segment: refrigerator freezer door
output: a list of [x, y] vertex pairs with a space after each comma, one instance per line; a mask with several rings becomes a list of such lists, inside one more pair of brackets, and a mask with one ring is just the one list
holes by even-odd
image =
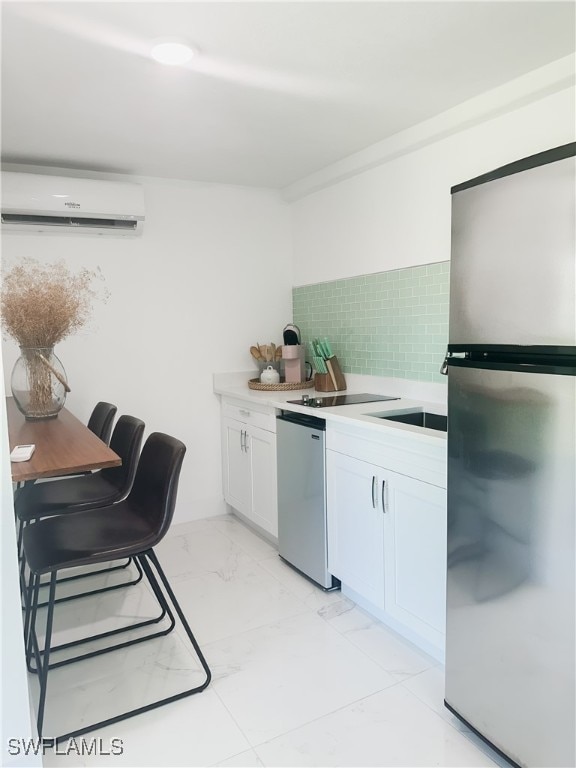
[[521, 766], [576, 766], [575, 741], [575, 575], [576, 380], [573, 376], [451, 367], [449, 374], [448, 541], [446, 703], [488, 740]]
[[484, 344], [572, 346], [576, 344], [575, 259], [576, 158], [570, 157], [454, 192], [452, 199], [452, 249], [450, 303], [450, 344]]

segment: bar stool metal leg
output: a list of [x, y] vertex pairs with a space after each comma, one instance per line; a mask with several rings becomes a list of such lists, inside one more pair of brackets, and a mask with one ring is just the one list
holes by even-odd
[[174, 702], [202, 691], [211, 683], [211, 672], [203, 654], [172, 590], [153, 550], [149, 550], [139, 556], [142, 567], [152, 584], [156, 583], [160, 590], [160, 583], [152, 571], [151, 562], [159, 577], [162, 585], [195, 651], [205, 675], [204, 681], [195, 687], [140, 707], [128, 711], [118, 715], [64, 734], [56, 738], [56, 743], [80, 736], [86, 733], [103, 728], [129, 718], [158, 708], [166, 704]]
[[41, 738], [43, 731], [43, 725], [47, 691], [51, 639], [53, 623], [54, 600], [56, 585], [56, 572], [52, 572], [51, 576], [49, 596], [44, 649], [44, 659], [40, 652], [36, 629], [36, 624], [38, 601], [39, 577], [36, 573], [34, 577], [34, 598], [30, 628], [29, 651], [34, 655], [39, 674], [40, 693], [37, 714], [37, 726], [38, 734]]
[[[161, 615], [132, 624], [51, 647], [51, 654], [90, 642], [98, 641], [155, 624], [159, 624], [167, 615], [169, 621], [168, 626], [161, 630], [129, 640], [89, 652], [51, 663], [48, 668], [52, 669], [67, 665], [74, 662], [104, 654], [122, 648], [138, 644], [147, 640], [167, 635], [174, 629], [176, 622], [171, 609], [153, 574], [147, 572], [146, 575], [150, 583], [153, 592], [161, 608]], [[38, 673], [38, 668], [32, 667], [30, 662], [27, 669], [33, 673]], [[49, 602], [43, 603], [38, 602], [36, 608], [47, 606]], [[46, 651], [39, 648], [39, 654], [43, 655]], [[55, 599], [53, 603], [57, 604], [59, 600]], [[41, 584], [39, 586], [51, 586]], [[57, 578], [56, 584], [60, 583]]]
[[[75, 593], [71, 595], [56, 598], [55, 603], [61, 603], [92, 595], [104, 593], [131, 586], [138, 584], [142, 579], [143, 575], [140, 567], [135, 558], [129, 558], [126, 563], [121, 565], [89, 572], [83, 573], [69, 577], [61, 578], [57, 580], [57, 584], [102, 574], [107, 574], [114, 571], [126, 569], [133, 562], [138, 574], [136, 578], [129, 581], [125, 581], [115, 584], [91, 590]], [[45, 587], [49, 586], [49, 582], [40, 583], [40, 587]], [[38, 607], [43, 607], [47, 605], [47, 602], [41, 602]]]
[[162, 581], [164, 587], [189, 638], [202, 665], [207, 676], [205, 684], [198, 690], [202, 690], [209, 685], [211, 678], [211, 673], [206, 661], [191, 629], [183, 613], [172, 589], [161, 567], [157, 557], [153, 549], [150, 549], [146, 554], [154, 565]]

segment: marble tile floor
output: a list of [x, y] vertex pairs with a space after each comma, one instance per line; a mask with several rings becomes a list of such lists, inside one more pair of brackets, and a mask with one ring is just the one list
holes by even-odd
[[[476, 768], [508, 765], [443, 707], [443, 669], [438, 663], [345, 599], [340, 592], [325, 593], [279, 560], [276, 549], [231, 515], [174, 525], [156, 552], [211, 668], [214, 680], [204, 692], [78, 738], [75, 746], [65, 743], [46, 753], [43, 764], [49, 768], [85, 766], [165, 766], [452, 766]], [[198, 684], [202, 674], [181, 627], [167, 636], [50, 672], [45, 735], [62, 733]], [[142, 584], [102, 595], [58, 605], [55, 620], [55, 643], [114, 627], [158, 613], [148, 585]], [[95, 582], [123, 579], [119, 574], [85, 580]], [[37, 696], [37, 680], [30, 674], [32, 697]]]

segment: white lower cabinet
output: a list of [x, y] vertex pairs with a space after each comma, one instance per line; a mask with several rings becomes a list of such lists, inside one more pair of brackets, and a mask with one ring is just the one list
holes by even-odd
[[[383, 466], [332, 450], [327, 450], [328, 563], [330, 572], [341, 580], [344, 589], [350, 590], [365, 601], [367, 608], [396, 629], [428, 650], [435, 649], [439, 657], [443, 654], [445, 632], [446, 558], [446, 489], [396, 472]], [[373, 441], [365, 453], [371, 457], [375, 455]], [[361, 441], [355, 440], [354, 447], [363, 455]]]
[[223, 419], [223, 465], [224, 495], [226, 502], [243, 514], [249, 515], [251, 507], [251, 495], [252, 477], [251, 454], [245, 451], [246, 429], [246, 424], [232, 419]]
[[[253, 414], [262, 421], [263, 414], [253, 412], [246, 408], [238, 408], [238, 414], [242, 420], [228, 416], [223, 416], [222, 421], [223, 488], [225, 501], [232, 507], [272, 536], [277, 537], [278, 531], [276, 468], [276, 433], [270, 429], [264, 429], [251, 423]], [[275, 419], [273, 415], [266, 425], [275, 426]], [[228, 411], [232, 410], [232, 406], [228, 406]]]
[[251, 511], [250, 516], [253, 521], [269, 533], [277, 538], [278, 532], [277, 489], [276, 434], [251, 426], [247, 436], [247, 450], [251, 458]]
[[445, 635], [446, 576], [446, 490], [412, 478], [388, 472], [386, 493], [386, 508], [384, 534], [385, 586], [385, 610], [393, 618], [439, 648], [443, 648]]
[[379, 468], [365, 462], [327, 450], [328, 570], [351, 589], [362, 595], [377, 607], [384, 608], [384, 517], [378, 502], [377, 475]]

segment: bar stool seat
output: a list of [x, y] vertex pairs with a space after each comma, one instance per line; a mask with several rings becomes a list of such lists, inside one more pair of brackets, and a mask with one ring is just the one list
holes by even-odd
[[68, 477], [64, 480], [58, 480], [30, 485], [23, 489], [16, 501], [16, 513], [19, 520], [27, 522], [39, 518], [55, 515], [60, 515], [111, 504], [120, 499], [129, 491], [129, 487], [125, 489], [110, 481], [106, 475], [106, 469], [97, 473]]
[[63, 516], [40, 521], [24, 531], [24, 542], [27, 562], [30, 569], [37, 574], [44, 574], [66, 568], [97, 564], [136, 555], [152, 546], [156, 538], [156, 533], [152, 525], [126, 502], [121, 502], [111, 507], [102, 508], [96, 511], [80, 512], [69, 517]]
[[113, 504], [127, 496], [133, 483], [145, 425], [143, 421], [132, 416], [124, 415], [118, 419], [109, 445], [122, 459], [122, 466], [103, 469], [96, 473], [68, 477], [47, 482], [31, 484], [24, 487], [15, 499], [15, 509], [18, 520], [25, 522], [56, 514], [60, 515]]
[[27, 563], [33, 572], [43, 574], [66, 568], [97, 564], [136, 555], [152, 546], [155, 539], [155, 532], [151, 525], [124, 501], [112, 507], [103, 508], [96, 511], [80, 512], [71, 517], [63, 516], [54, 518], [49, 521], [40, 521], [25, 531], [24, 536]]

